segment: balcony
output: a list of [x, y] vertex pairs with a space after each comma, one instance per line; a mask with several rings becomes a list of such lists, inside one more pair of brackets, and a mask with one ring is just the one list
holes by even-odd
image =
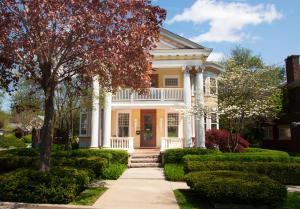
[[114, 95], [112, 97], [112, 101], [115, 102], [124, 102], [145, 101], [182, 101], [184, 100], [183, 93], [183, 88], [150, 88], [149, 93], [146, 95], [140, 95], [136, 92], [135, 92], [130, 89], [123, 89], [119, 91]]

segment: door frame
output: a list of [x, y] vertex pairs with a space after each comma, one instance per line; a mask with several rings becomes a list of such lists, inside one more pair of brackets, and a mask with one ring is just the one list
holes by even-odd
[[[140, 122], [141, 126], [140, 141], [140, 147], [143, 148], [152, 148], [156, 147], [156, 138], [157, 132], [156, 128], [157, 124], [156, 117], [156, 110], [154, 109], [141, 109], [140, 112]], [[153, 118], [152, 122], [153, 134], [152, 140], [151, 142], [151, 146], [148, 145], [143, 143], [144, 131], [144, 115], [151, 113]]]

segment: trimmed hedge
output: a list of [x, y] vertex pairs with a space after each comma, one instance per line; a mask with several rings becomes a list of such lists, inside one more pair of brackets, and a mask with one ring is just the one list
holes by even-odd
[[119, 178], [123, 173], [125, 170], [127, 166], [123, 164], [112, 164], [110, 165], [103, 170], [103, 175], [101, 176], [105, 179], [108, 179], [115, 180]]
[[187, 174], [186, 179], [189, 186], [197, 192], [200, 196], [208, 198], [212, 202], [224, 203], [257, 204], [266, 204], [270, 205], [282, 202], [287, 199], [287, 190], [284, 185], [283, 185], [278, 182], [271, 179], [267, 176], [249, 173], [245, 173], [236, 171], [206, 171], [202, 172], [194, 172]]
[[223, 153], [212, 155], [188, 155], [184, 156], [184, 162], [191, 161], [228, 161], [249, 162], [290, 162], [290, 156], [285, 152], [278, 151], [270, 152], [266, 151], [268, 152], [254, 152], [234, 153]]
[[164, 165], [164, 173], [167, 180], [172, 181], [182, 181], [186, 180], [184, 178], [185, 174], [184, 172], [184, 168], [183, 164], [175, 164], [169, 163]]
[[291, 163], [269, 162], [242, 162], [242, 163], [226, 161], [224, 162], [219, 161], [201, 162], [194, 161], [190, 161], [185, 164], [185, 172], [187, 173], [197, 171], [206, 171], [227, 170], [249, 172], [263, 174], [269, 176], [271, 179], [276, 180], [284, 184], [296, 185], [300, 185], [300, 163]]
[[220, 151], [212, 149], [194, 148], [180, 148], [176, 149], [169, 149], [165, 151], [164, 155], [164, 159], [165, 163], [182, 163], [183, 157], [186, 155], [191, 155], [191, 154], [195, 155], [199, 155], [216, 154], [221, 153]]
[[53, 168], [50, 172], [42, 173], [38, 171], [31, 170], [25, 169], [20, 169], [6, 174], [0, 175], [0, 201], [26, 202], [33, 203], [68, 203], [74, 199], [88, 184], [91, 180], [90, 174], [88, 171], [80, 170], [69, 168]]
[[31, 157], [13, 156], [1, 157], [0, 155], [0, 174], [8, 172], [10, 172], [19, 168], [33, 168], [37, 170], [38, 168], [39, 160], [35, 157], [36, 158]]

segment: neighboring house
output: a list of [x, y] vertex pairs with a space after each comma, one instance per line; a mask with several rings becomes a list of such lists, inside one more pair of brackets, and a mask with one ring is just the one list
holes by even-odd
[[[96, 78], [93, 82], [94, 97], [92, 110], [81, 109], [80, 120], [80, 128], [79, 143], [80, 147], [99, 147], [121, 149], [125, 149], [130, 151], [141, 148], [159, 148], [162, 150], [177, 147], [193, 147], [192, 140], [195, 136], [196, 146], [201, 147], [205, 146], [205, 129], [219, 128], [218, 117], [216, 113], [217, 108], [217, 77], [223, 70], [222, 66], [212, 62], [207, 61], [207, 57], [211, 54], [212, 49], [204, 47], [189, 40], [175, 34], [165, 29], [161, 29], [160, 40], [156, 49], [152, 50], [153, 59], [152, 61], [153, 73], [151, 76], [152, 86], [148, 95], [139, 95], [130, 89], [122, 89], [114, 95], [107, 93], [105, 98], [104, 107], [99, 107], [99, 102], [96, 97], [99, 93], [99, 84]], [[193, 104], [197, 104], [206, 106], [213, 111], [206, 118], [203, 116], [195, 118], [192, 116], [185, 116], [177, 110], [190, 109]]]
[[31, 133], [33, 128], [37, 129], [41, 129], [43, 125], [44, 120], [44, 116], [39, 115], [34, 117], [26, 124], [15, 124], [16, 128], [14, 129], [22, 135], [20, 136], [23, 136]]
[[282, 150], [291, 151], [300, 151], [300, 76], [299, 55], [293, 55], [286, 58], [286, 68], [287, 82], [285, 86], [286, 90], [284, 100], [284, 109], [283, 116], [278, 120], [268, 123], [264, 124], [263, 131], [264, 129], [264, 141], [263, 143], [264, 147]]

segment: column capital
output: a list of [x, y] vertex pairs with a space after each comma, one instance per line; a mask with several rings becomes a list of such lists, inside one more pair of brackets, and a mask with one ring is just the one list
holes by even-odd
[[202, 72], [202, 74], [205, 70], [205, 66], [202, 62], [202, 64], [200, 64], [196, 66], [195, 67], [196, 72], [199, 73], [197, 72]]
[[182, 70], [186, 73], [190, 73], [190, 70], [193, 68], [190, 66], [184, 65], [186, 66], [182, 66]]

